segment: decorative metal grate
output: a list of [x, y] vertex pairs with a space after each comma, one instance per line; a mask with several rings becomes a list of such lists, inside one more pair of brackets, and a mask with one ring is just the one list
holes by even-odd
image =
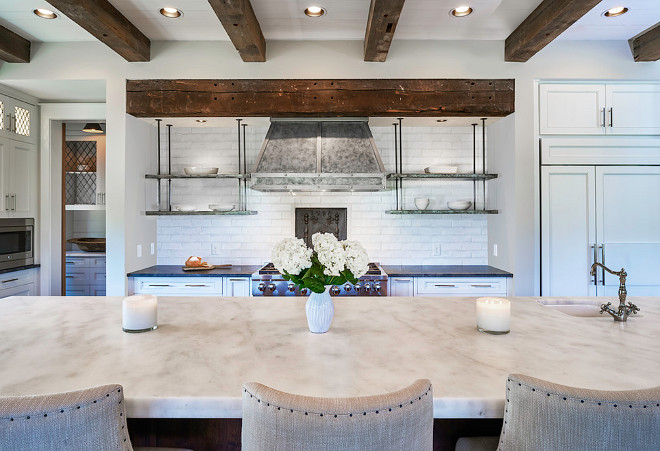
[[96, 141], [66, 141], [64, 161], [65, 179], [65, 201], [67, 205], [95, 205], [97, 202], [96, 191], [96, 158], [97, 152]]
[[15, 109], [15, 133], [24, 136], [30, 136], [30, 113], [27, 109], [16, 106]]
[[4, 128], [4, 104], [1, 100], [0, 102], [0, 130], [3, 130]]

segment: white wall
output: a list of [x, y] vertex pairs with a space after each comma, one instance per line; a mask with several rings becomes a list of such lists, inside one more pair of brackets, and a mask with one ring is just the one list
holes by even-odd
[[[500, 41], [466, 41], [460, 42], [404, 41], [395, 39], [385, 63], [363, 62], [363, 43], [359, 41], [298, 42], [268, 41], [268, 61], [264, 63], [243, 63], [229, 42], [155, 42], [152, 46], [152, 61], [148, 63], [128, 63], [99, 42], [53, 43], [34, 44], [32, 61], [28, 64], [3, 64], [0, 68], [0, 79], [105, 79], [107, 83], [107, 124], [114, 132], [108, 135], [108, 174], [112, 184], [107, 191], [108, 215], [123, 219], [125, 215], [125, 160], [127, 139], [125, 117], [125, 79], [138, 78], [445, 78], [516, 78], [515, 187], [515, 202], [515, 241], [509, 243], [510, 266], [503, 268], [516, 273], [516, 295], [533, 294], [538, 276], [538, 216], [534, 198], [535, 148], [533, 128], [535, 79], [660, 79], [660, 63], [634, 63], [626, 41], [554, 41], [526, 63], [504, 63], [504, 43]], [[109, 255], [108, 280], [114, 284], [125, 284], [123, 257]], [[120, 226], [108, 226], [109, 237]]]
[[[158, 264], [181, 265], [190, 255], [198, 255], [213, 264], [225, 263], [258, 265], [269, 259], [272, 246], [277, 241], [295, 234], [294, 216], [296, 208], [323, 207], [347, 208], [348, 220], [347, 239], [360, 241], [368, 251], [371, 260], [387, 264], [435, 264], [478, 265], [487, 263], [487, 221], [485, 215], [391, 215], [384, 212], [395, 208], [394, 190], [369, 193], [265, 193], [248, 190], [248, 209], [259, 211], [256, 216], [209, 216], [160, 217], [158, 221]], [[424, 168], [433, 164], [456, 165], [461, 172], [472, 172], [472, 127], [431, 127], [407, 126], [403, 122], [403, 172], [422, 172]], [[219, 167], [221, 172], [237, 172], [237, 144], [235, 128], [182, 128], [172, 127], [172, 173], [182, 173], [185, 166], [204, 166]], [[211, 203], [237, 204], [238, 184], [235, 180], [173, 180], [172, 203], [189, 205], [204, 209]], [[460, 181], [406, 180], [403, 192], [404, 209], [415, 209], [414, 199], [418, 197], [430, 198], [429, 209], [446, 209], [446, 202], [453, 200], [473, 200], [472, 182]], [[394, 127], [370, 126], [371, 130], [387, 171], [394, 171]], [[267, 127], [249, 127], [245, 130], [248, 168], [252, 166], [266, 134]], [[432, 251], [434, 243], [441, 244], [441, 255], [434, 257]], [[212, 244], [221, 244], [221, 255], [212, 255]], [[166, 161], [167, 148], [163, 149], [162, 170], [167, 173]], [[479, 209], [482, 203], [481, 186], [477, 188]], [[151, 181], [150, 191], [155, 191], [157, 181]], [[166, 147], [167, 135], [162, 131], [162, 141]], [[478, 139], [481, 148], [481, 132], [479, 128]], [[477, 167], [481, 170], [482, 163], [479, 157]]]

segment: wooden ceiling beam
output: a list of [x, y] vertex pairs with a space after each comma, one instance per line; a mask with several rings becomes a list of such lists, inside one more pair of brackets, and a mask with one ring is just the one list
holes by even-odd
[[574, 23], [601, 2], [601, 0], [543, 0], [539, 5], [507, 38], [505, 42], [505, 62], [525, 62], [551, 42]]
[[259, 23], [249, 0], [208, 0], [215, 13], [221, 22], [229, 37], [244, 62], [266, 62], [266, 43]]
[[643, 62], [658, 61], [660, 58], [660, 22], [640, 34], [630, 39], [629, 42], [635, 62]]
[[182, 79], [178, 80], [128, 80], [126, 85], [127, 101], [127, 113], [137, 117], [332, 117], [351, 116], [374, 117], [378, 116], [397, 117], [493, 117], [506, 116], [514, 111], [515, 81], [511, 79], [269, 79], [232, 79], [206, 80]]
[[375, 62], [384, 62], [386, 59], [405, 0], [371, 0], [369, 13], [364, 42], [364, 61]]
[[20, 36], [7, 28], [0, 26], [0, 59], [12, 63], [30, 63], [30, 49], [31, 45], [30, 41]]
[[50, 4], [128, 61], [133, 62], [146, 62], [150, 60], [150, 40], [111, 4], [106, 0], [45, 0]]

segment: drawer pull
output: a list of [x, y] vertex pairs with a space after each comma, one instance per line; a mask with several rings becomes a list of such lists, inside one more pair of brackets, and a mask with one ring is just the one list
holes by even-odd
[[187, 284], [184, 286], [189, 287], [206, 287], [209, 285], [203, 284]]
[[77, 262], [70, 261], [66, 261], [66, 264], [74, 264]]
[[13, 282], [19, 280], [18, 278], [12, 278], [14, 279], [10, 279], [2, 281], [2, 283], [6, 283]]
[[169, 287], [172, 285], [166, 284], [150, 284], [147, 286], [154, 287]]
[[75, 277], [71, 275], [66, 275], [65, 278], [69, 279], [73, 279]]
[[470, 286], [475, 287], [480, 287], [489, 288], [494, 287], [490, 284], [473, 284]]
[[434, 286], [439, 287], [455, 287], [455, 285], [453, 284], [437, 284]]

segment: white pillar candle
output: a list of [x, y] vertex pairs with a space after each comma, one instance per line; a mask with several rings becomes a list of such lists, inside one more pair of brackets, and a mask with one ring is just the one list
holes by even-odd
[[122, 304], [122, 328], [124, 332], [146, 332], [157, 328], [157, 297], [152, 295], [137, 295], [124, 298]]
[[479, 331], [495, 334], [507, 334], [510, 330], [510, 301], [502, 298], [485, 297], [483, 298], [478, 298], [476, 302], [477, 316], [477, 327]]

